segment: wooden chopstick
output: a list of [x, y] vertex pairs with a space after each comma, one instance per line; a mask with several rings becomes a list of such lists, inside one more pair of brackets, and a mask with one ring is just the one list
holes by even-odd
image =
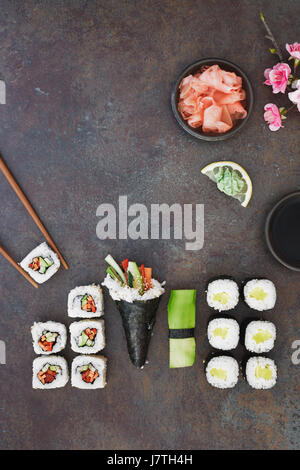
[[28, 273], [24, 271], [21, 267], [7, 252], [0, 244], [0, 252], [10, 263], [13, 266], [32, 284], [35, 288], [38, 288], [39, 287], [37, 283], [32, 279]]
[[36, 213], [25, 195], [12, 174], [6, 165], [2, 157], [0, 155], [0, 168], [9, 183], [32, 218], [42, 233], [49, 244], [58, 255], [65, 269], [68, 269], [68, 265], [61, 254], [50, 235]]

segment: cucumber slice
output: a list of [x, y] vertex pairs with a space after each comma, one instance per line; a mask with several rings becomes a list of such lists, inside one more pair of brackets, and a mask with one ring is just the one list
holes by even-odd
[[94, 346], [94, 341], [89, 339], [86, 341], [86, 346], [90, 347]]
[[137, 263], [129, 261], [127, 272], [131, 274], [133, 278], [133, 288], [135, 288], [139, 289], [139, 292], [141, 296], [144, 292], [144, 288], [142, 276], [139, 269], [137, 265]]
[[88, 339], [89, 339], [87, 335], [83, 332], [82, 331], [80, 338], [79, 336], [78, 346], [81, 347], [85, 346], [86, 344]]
[[78, 371], [81, 372], [79, 373], [87, 371], [89, 369], [89, 365], [84, 365], [80, 367], [78, 367]]
[[123, 284], [126, 284], [126, 278], [122, 270], [115, 260], [113, 258], [111, 255], [107, 255], [105, 259], [105, 260], [113, 269], [121, 279]]
[[54, 262], [48, 258], [46, 258], [48, 257], [44, 258], [44, 262], [46, 263], [47, 267], [49, 267], [54, 264]]
[[46, 341], [49, 342], [53, 342], [55, 341], [57, 336], [58, 336], [57, 333], [48, 333], [44, 336], [46, 336]]
[[84, 306], [87, 300], [88, 296], [88, 294], [85, 294], [81, 299], [81, 308]]
[[45, 274], [45, 273], [47, 269], [47, 267], [45, 266], [41, 266], [39, 270], [40, 275], [41, 274]]
[[58, 373], [60, 370], [60, 366], [50, 365], [49, 368], [50, 370]]
[[132, 289], [133, 285], [133, 276], [129, 270], [127, 274], [128, 276], [128, 283], [129, 287], [131, 287]]

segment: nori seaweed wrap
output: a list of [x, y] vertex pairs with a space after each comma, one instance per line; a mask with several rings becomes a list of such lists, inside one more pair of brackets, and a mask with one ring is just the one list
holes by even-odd
[[156, 318], [156, 312], [158, 308], [161, 296], [164, 292], [163, 286], [156, 280], [152, 278], [152, 268], [147, 268], [143, 265], [139, 266], [134, 262], [125, 259], [120, 266], [109, 254], [105, 260], [109, 265], [106, 278], [102, 284], [107, 287], [112, 298], [114, 300], [121, 315], [123, 325], [125, 332], [128, 350], [131, 361], [137, 368], [142, 368], [146, 362], [149, 344]]
[[124, 300], [116, 301], [115, 302], [120, 313], [126, 337], [128, 352], [131, 360], [134, 365], [139, 368], [143, 367], [147, 358], [148, 349], [153, 329], [156, 319], [156, 313], [160, 301], [160, 297], [144, 301], [135, 301], [131, 303]]

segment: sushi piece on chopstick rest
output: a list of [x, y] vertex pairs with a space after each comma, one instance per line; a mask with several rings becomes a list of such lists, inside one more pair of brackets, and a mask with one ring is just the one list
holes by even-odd
[[144, 265], [138, 266], [135, 262], [124, 259], [120, 266], [109, 254], [104, 260], [109, 264], [106, 277], [102, 284], [108, 288], [110, 295], [115, 302], [121, 316], [126, 338], [129, 355], [132, 362], [137, 368], [143, 368], [147, 358], [148, 349], [152, 333], [156, 318], [156, 314], [161, 297], [164, 292], [163, 285], [157, 280], [152, 278], [152, 269], [144, 267]]
[[196, 290], [172, 290], [169, 301], [168, 306], [169, 343], [169, 367], [172, 368], [188, 367], [193, 365], [195, 360], [195, 354], [196, 346], [194, 334], [196, 306]]

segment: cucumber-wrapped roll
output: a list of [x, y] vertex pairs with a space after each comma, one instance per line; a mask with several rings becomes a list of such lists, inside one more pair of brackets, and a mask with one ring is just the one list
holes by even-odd
[[168, 306], [169, 343], [169, 367], [172, 368], [188, 367], [193, 365], [195, 360], [195, 351], [196, 347], [194, 334], [196, 305], [196, 290], [172, 290], [169, 301]]

